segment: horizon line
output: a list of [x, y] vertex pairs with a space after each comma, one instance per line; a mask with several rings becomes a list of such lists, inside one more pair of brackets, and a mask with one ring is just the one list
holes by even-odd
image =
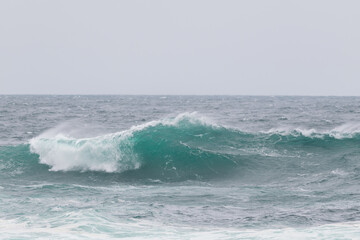
[[360, 95], [314, 95], [292, 94], [294, 95], [286, 94], [103, 94], [93, 93], [89, 94], [79, 93], [80, 94], [72, 93], [69, 94], [65, 93], [51, 93], [47, 94], [41, 93], [9, 93], [3, 94], [5, 93], [0, 93], [0, 96], [232, 96], [255, 97], [360, 97]]

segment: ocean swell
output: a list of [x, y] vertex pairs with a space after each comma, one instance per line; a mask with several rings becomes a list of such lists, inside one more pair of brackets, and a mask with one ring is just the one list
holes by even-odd
[[[20, 157], [17, 155], [10, 158], [24, 162], [37, 156], [38, 162], [47, 166], [50, 171], [61, 172], [70, 172], [68, 171], [119, 173], [125, 176], [139, 178], [149, 178], [171, 180], [198, 179], [204, 179], [227, 175], [231, 172], [250, 170], [258, 172], [265, 169], [275, 169], [280, 166], [286, 166], [291, 161], [295, 158], [302, 158], [304, 162], [322, 159], [329, 161], [334, 157], [340, 157], [351, 154], [358, 148], [359, 135], [357, 131], [351, 132], [347, 131], [343, 133], [337, 131], [322, 132], [295, 129], [286, 131], [275, 129], [265, 132], [253, 133], [219, 125], [195, 113], [184, 113], [172, 118], [168, 118], [139, 125], [123, 131], [91, 138], [76, 138], [60, 134], [53, 136], [43, 134], [30, 140], [28, 147], [24, 145], [20, 148], [8, 147], [6, 151], [1, 150], [4, 156], [13, 150], [24, 154]], [[319, 156], [313, 160], [312, 156]], [[331, 153], [336, 152], [336, 156]]]
[[208, 172], [216, 174], [227, 168], [220, 165], [232, 165], [236, 164], [233, 160], [229, 160], [228, 154], [222, 154], [210, 148], [212, 144], [216, 143], [216, 134], [222, 139], [225, 128], [220, 127], [203, 117], [199, 117], [196, 113], [183, 113], [174, 118], [168, 118], [132, 127], [131, 129], [111, 134], [90, 138], [83, 138], [77, 139], [59, 134], [53, 137], [40, 136], [30, 140], [30, 148], [31, 152], [39, 155], [40, 163], [48, 165], [51, 171], [101, 171], [111, 173], [139, 170], [139, 174], [155, 177], [169, 177], [173, 176], [181, 178], [185, 176], [196, 177]]

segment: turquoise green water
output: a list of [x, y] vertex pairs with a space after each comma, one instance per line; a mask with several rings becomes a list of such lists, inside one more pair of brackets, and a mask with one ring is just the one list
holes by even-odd
[[359, 177], [360, 165], [360, 98], [322, 97], [259, 97], [125, 96], [0, 96], [0, 235], [2, 239], [110, 239], [114, 238], [149, 239], [290, 239], [359, 239], [360, 199]]

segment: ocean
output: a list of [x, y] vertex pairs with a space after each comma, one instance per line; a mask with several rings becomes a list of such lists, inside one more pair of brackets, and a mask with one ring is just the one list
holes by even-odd
[[0, 95], [0, 239], [237, 239], [360, 239], [360, 97], [242, 96], [116, 96]]

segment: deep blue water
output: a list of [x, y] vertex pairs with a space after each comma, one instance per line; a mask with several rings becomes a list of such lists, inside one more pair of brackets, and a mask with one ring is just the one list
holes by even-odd
[[2, 96], [0, 98], [0, 239], [114, 239], [119, 238], [142, 239], [360, 239], [360, 97], [260, 97], [238, 96]]

